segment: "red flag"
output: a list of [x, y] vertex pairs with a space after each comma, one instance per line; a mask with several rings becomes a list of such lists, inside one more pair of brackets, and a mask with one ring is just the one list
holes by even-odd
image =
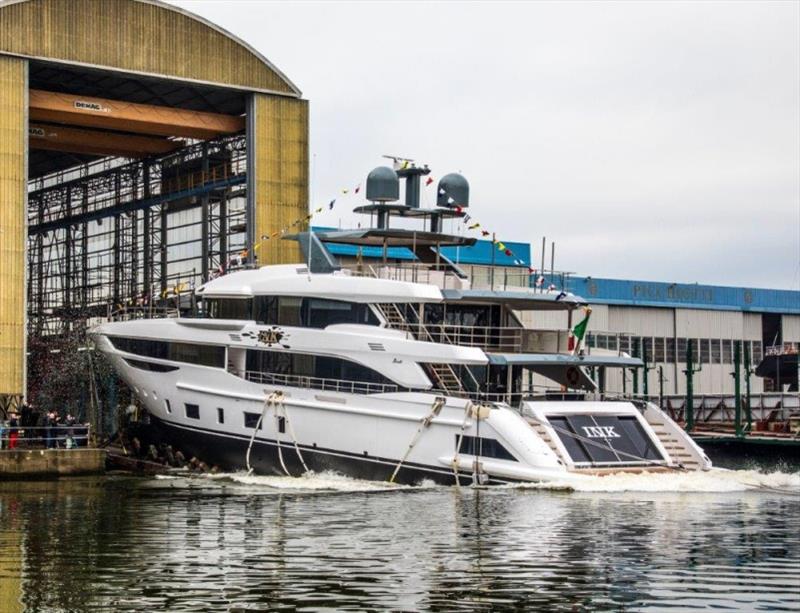
[[358, 194], [360, 190], [360, 184], [355, 188], [354, 193], [357, 194]]
[[482, 236], [489, 236], [490, 234], [490, 232], [486, 230], [482, 230], [481, 232]]
[[455, 208], [456, 212], [461, 213], [463, 210], [461, 206], [456, 206]]
[[429, 176], [426, 180], [426, 181], [425, 185], [428, 186], [434, 182], [434, 180], [433, 178]]
[[506, 249], [504, 252], [506, 256], [511, 256], [512, 254], [511, 250], [510, 249]]

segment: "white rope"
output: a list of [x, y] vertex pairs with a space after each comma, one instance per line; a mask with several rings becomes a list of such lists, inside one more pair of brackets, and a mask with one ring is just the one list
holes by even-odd
[[[287, 408], [281, 397], [281, 406], [288, 429], [293, 441], [294, 446], [298, 457], [304, 469], [305, 474], [306, 473], [310, 472], [306, 464], [300, 451], [299, 446], [291, 422], [289, 418]], [[279, 447], [280, 450], [280, 444]]]
[[278, 392], [274, 392], [265, 398], [262, 411], [256, 424], [256, 426], [249, 442], [246, 454], [246, 464], [248, 471], [248, 475], [252, 474], [253, 470], [250, 463], [250, 458], [251, 450], [257, 433], [260, 429], [267, 409], [271, 406], [274, 395]]
[[459, 452], [469, 416], [473, 406], [472, 402], [468, 400], [465, 405], [464, 418], [461, 425], [456, 444], [456, 449], [452, 463], [453, 470], [457, 487], [460, 487], [459, 471], [458, 466]]
[[421, 437], [422, 433], [430, 426], [434, 418], [439, 415], [446, 402], [445, 397], [437, 397], [433, 402], [430, 413], [422, 420], [416, 432], [403, 457], [396, 466], [389, 480], [390, 483], [393, 483], [400, 469]]

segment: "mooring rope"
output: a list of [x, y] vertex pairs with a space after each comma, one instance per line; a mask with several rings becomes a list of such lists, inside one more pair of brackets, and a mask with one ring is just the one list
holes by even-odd
[[442, 397], [436, 397], [431, 407], [430, 413], [425, 417], [422, 420], [404, 455], [396, 466], [389, 480], [390, 483], [393, 483], [400, 469], [421, 437], [422, 433], [430, 426], [434, 418], [439, 415], [446, 402], [446, 398]]
[[[284, 417], [298, 457], [306, 473], [310, 472], [300, 451], [298, 443], [287, 410], [286, 404], [281, 396], [280, 403], [281, 408]], [[278, 441], [279, 449], [280, 451], [280, 441]]]
[[[265, 415], [270, 407], [274, 407], [275, 403], [279, 398], [282, 399], [284, 393], [276, 391], [265, 397], [262, 411], [257, 422], [247, 448], [246, 457], [246, 464], [248, 471], [248, 475], [252, 474], [253, 469], [250, 463], [250, 456], [252, 448], [256, 435], [261, 428]], [[283, 462], [280, 445], [278, 445], [279, 457], [281, 465], [285, 473], [290, 476]]]
[[453, 472], [455, 477], [456, 487], [460, 487], [460, 482], [458, 464], [459, 454], [462, 441], [466, 427], [473, 405], [472, 401], [468, 400], [465, 405], [464, 416], [461, 424], [459, 433], [457, 438], [456, 449], [452, 463]]

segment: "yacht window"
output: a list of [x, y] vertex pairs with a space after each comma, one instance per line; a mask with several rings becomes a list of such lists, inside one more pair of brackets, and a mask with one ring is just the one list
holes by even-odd
[[225, 364], [225, 347], [221, 346], [205, 345], [186, 343], [108, 336], [112, 344], [118, 350], [143, 356], [159, 359], [190, 363], [219, 368], [223, 368]]
[[300, 353], [291, 353], [283, 351], [248, 350], [246, 359], [247, 371], [263, 373], [283, 374], [300, 377], [313, 377], [323, 379], [332, 379], [384, 384], [393, 384], [393, 382], [380, 373], [370, 368], [354, 362], [340, 358]]
[[258, 413], [254, 413], [244, 412], [244, 428], [255, 428], [258, 424], [259, 418], [262, 416]]
[[324, 328], [329, 325], [351, 323], [357, 324], [378, 325], [377, 319], [367, 304], [355, 303], [333, 300], [310, 298], [304, 300], [305, 326], [312, 328]]
[[[463, 435], [461, 438], [461, 446], [456, 452], [474, 456], [488, 457], [512, 461], [518, 461], [500, 442], [495, 439]], [[459, 435], [456, 435], [456, 445], [458, 445]]]
[[224, 424], [225, 420], [224, 415], [224, 409], [218, 407], [217, 410], [217, 423], [222, 424]]
[[285, 296], [260, 296], [255, 299], [255, 320], [262, 324], [306, 327], [323, 329], [329, 325], [348, 323], [372, 325], [379, 325], [378, 321], [368, 304], [355, 303], [317, 298], [305, 298]]
[[167, 399], [165, 399], [165, 408], [167, 413], [170, 414], [172, 413], [171, 408], [170, 401]]
[[295, 326], [302, 326], [301, 314], [302, 299], [297, 297], [280, 297], [278, 303], [278, 325]]
[[125, 362], [132, 367], [153, 372], [169, 372], [178, 370], [177, 366], [152, 363], [139, 360], [125, 358]]
[[204, 309], [208, 317], [218, 319], [247, 320], [252, 319], [252, 300], [248, 298], [211, 298], [204, 300]]
[[185, 406], [185, 414], [187, 418], [195, 419], [199, 419], [199, 405], [186, 403]]

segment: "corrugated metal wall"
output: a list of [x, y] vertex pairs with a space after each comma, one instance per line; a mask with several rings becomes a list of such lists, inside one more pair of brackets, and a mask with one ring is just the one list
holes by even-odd
[[26, 119], [27, 97], [27, 61], [0, 55], [0, 394], [23, 394], [25, 374], [25, 295], [26, 197], [27, 123]]
[[800, 316], [790, 315], [782, 315], [782, 337], [784, 342], [800, 342]]
[[200, 21], [169, 7], [135, 0], [30, 0], [0, 7], [0, 50], [31, 57], [47, 58], [84, 64], [113, 67], [124, 70], [266, 90], [296, 95], [290, 83], [239, 42]]
[[255, 211], [255, 242], [260, 244], [256, 252], [260, 265], [301, 262], [300, 248], [296, 243], [274, 238], [262, 241], [261, 236], [267, 236], [288, 226], [291, 231], [305, 231], [308, 227], [308, 222], [292, 226], [293, 222], [308, 215], [309, 151], [308, 104], [305, 100], [254, 94], [254, 142], [247, 145], [252, 148], [254, 169], [247, 169], [253, 176]]

